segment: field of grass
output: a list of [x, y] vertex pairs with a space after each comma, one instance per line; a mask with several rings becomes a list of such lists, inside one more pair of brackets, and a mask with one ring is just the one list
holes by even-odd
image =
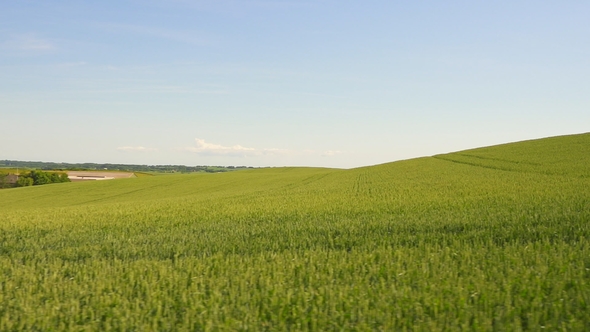
[[69, 183], [0, 191], [0, 331], [28, 330], [121, 331], [347, 330], [422, 331], [463, 330], [491, 331], [590, 330], [590, 134], [580, 134], [497, 146], [348, 170], [313, 168], [268, 168], [216, 174], [169, 175], [105, 181]]
[[26, 169], [8, 168], [0, 168], [0, 174], [16, 174], [20, 172], [27, 171]]
[[148, 177], [153, 176], [155, 175], [150, 173], [144, 172], [134, 172], [134, 175], [137, 177]]

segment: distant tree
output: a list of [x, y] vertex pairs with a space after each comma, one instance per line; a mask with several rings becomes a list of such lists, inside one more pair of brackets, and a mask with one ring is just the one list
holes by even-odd
[[67, 174], [65, 173], [52, 172], [51, 174], [50, 172], [50, 177], [51, 183], [56, 183], [71, 182], [71, 180], [69, 179]]
[[20, 176], [17, 181], [16, 184], [17, 187], [22, 187], [31, 186], [35, 183], [34, 182], [33, 178], [26, 176]]
[[60, 178], [60, 182], [71, 182], [71, 180], [69, 178], [67, 173], [60, 173], [59, 178]]
[[17, 167], [41, 170], [77, 170], [82, 171], [101, 170], [105, 169], [134, 172], [163, 172], [170, 173], [215, 172], [221, 172], [232, 171], [247, 168], [244, 166], [233, 167], [213, 166], [203, 166], [167, 165], [139, 165], [117, 164], [105, 164], [85, 163], [81, 164], [34, 162], [7, 160], [0, 160], [0, 166], [15, 168]]
[[41, 185], [54, 183], [71, 182], [66, 173], [49, 172], [45, 172], [37, 170], [31, 172], [29, 176], [33, 179], [35, 185]]
[[47, 172], [39, 171], [31, 171], [30, 176], [33, 180], [33, 184], [36, 185], [42, 185], [52, 183], [51, 178], [51, 177]]
[[6, 178], [8, 175], [9, 174], [1, 173], [0, 174], [0, 188], [7, 188], [8, 186], [8, 182], [7, 184]]
[[55, 173], [50, 173], [48, 174], [50, 181], [50, 183], [59, 183], [60, 181], [59, 174]]

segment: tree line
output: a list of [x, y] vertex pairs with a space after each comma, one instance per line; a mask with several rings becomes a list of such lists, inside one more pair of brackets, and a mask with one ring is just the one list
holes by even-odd
[[254, 168], [250, 166], [196, 166], [174, 165], [144, 165], [122, 164], [78, 163], [80, 164], [45, 162], [17, 161], [13, 160], [0, 160], [0, 167], [9, 167], [14, 168], [19, 167], [23, 168], [49, 170], [77, 170], [81, 171], [100, 170], [115, 170], [133, 172], [154, 172], [177, 173], [209, 172], [211, 173], [233, 171], [243, 169]]
[[8, 176], [8, 174], [0, 174], [0, 185], [3, 189], [11, 186], [22, 187], [37, 185], [43, 185], [47, 184], [56, 183], [71, 182], [66, 173], [52, 172], [45, 172], [37, 170], [34, 170], [27, 173], [23, 173], [19, 175], [15, 185], [7, 183], [6, 179]]

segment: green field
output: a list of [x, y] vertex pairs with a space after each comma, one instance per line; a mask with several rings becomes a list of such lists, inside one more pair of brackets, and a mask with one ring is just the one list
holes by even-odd
[[268, 168], [216, 174], [172, 175], [104, 181], [56, 184], [0, 191], [0, 330], [145, 331], [187, 330], [194, 331], [356, 330], [417, 331], [468, 330], [486, 331], [555, 330], [590, 331], [590, 133], [516, 143], [348, 170], [313, 168]]
[[0, 174], [16, 174], [20, 172], [29, 171], [26, 169], [8, 168], [0, 168]]

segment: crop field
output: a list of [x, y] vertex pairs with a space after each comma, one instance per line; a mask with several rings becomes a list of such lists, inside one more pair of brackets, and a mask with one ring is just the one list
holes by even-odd
[[102, 331], [106, 330], [127, 331], [334, 331], [436, 331], [459, 330], [496, 331], [590, 331], [590, 133], [508, 144], [348, 170], [313, 168], [272, 168], [223, 173], [150, 176], [127, 179], [56, 184], [0, 191], [0, 331]]

